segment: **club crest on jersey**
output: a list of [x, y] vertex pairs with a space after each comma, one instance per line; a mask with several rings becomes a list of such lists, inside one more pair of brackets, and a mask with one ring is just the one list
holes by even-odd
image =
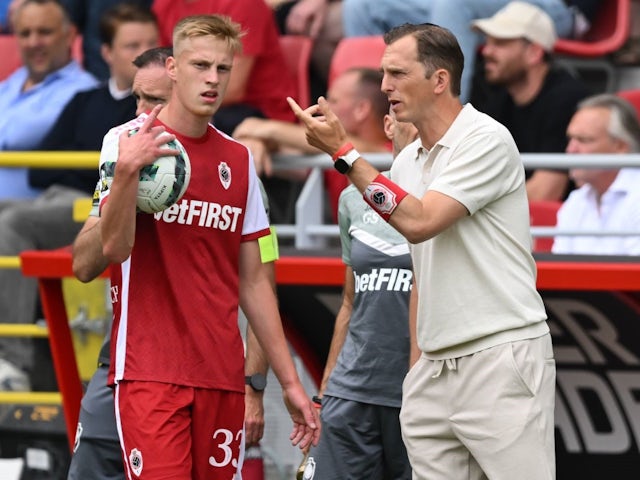
[[220, 162], [218, 166], [219, 177], [222, 185], [227, 191], [230, 187], [231, 181], [231, 170], [228, 165], [224, 162]]
[[143, 468], [143, 460], [141, 452], [136, 448], [131, 450], [129, 458], [130, 467], [136, 476], [140, 476]]

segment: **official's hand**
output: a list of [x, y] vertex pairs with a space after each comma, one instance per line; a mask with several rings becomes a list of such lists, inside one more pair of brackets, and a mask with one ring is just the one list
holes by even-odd
[[300, 449], [305, 450], [310, 444], [317, 445], [319, 440], [321, 427], [318, 412], [311, 401], [306, 394], [301, 384], [297, 384], [283, 389], [283, 393], [285, 404], [289, 412], [294, 425], [290, 438], [293, 445], [297, 445]]
[[319, 97], [317, 104], [311, 106], [306, 109], [302, 109], [291, 97], [287, 97], [287, 100], [294, 113], [306, 130], [306, 138], [309, 145], [313, 146], [331, 155], [337, 152], [347, 141], [347, 135], [343, 126], [335, 114], [330, 108], [328, 103], [324, 97]]

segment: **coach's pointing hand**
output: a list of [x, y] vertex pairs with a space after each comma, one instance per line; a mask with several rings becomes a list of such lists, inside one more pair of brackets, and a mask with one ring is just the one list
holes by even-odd
[[324, 97], [318, 97], [318, 104], [312, 105], [304, 110], [291, 98], [287, 97], [288, 103], [296, 116], [306, 129], [306, 138], [309, 145], [313, 146], [331, 155], [338, 151], [347, 141], [347, 135], [343, 126], [329, 106], [328, 103]]

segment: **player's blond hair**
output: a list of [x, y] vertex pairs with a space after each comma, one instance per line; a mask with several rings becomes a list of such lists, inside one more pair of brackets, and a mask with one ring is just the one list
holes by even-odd
[[173, 45], [174, 55], [178, 55], [182, 48], [182, 42], [186, 39], [205, 36], [213, 36], [219, 39], [226, 41], [229, 48], [235, 54], [240, 53], [242, 49], [241, 37], [244, 35], [239, 24], [232, 21], [228, 16], [218, 15], [195, 15], [182, 18], [176, 25], [173, 32]]

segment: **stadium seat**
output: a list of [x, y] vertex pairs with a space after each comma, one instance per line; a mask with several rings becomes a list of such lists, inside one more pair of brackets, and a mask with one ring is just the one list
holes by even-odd
[[640, 88], [638, 89], [622, 90], [617, 92], [617, 95], [623, 98], [631, 103], [635, 107], [638, 118], [640, 118]]
[[[18, 47], [16, 35], [9, 34], [0, 35], [0, 57], [2, 60], [0, 63], [0, 81], [5, 79], [18, 68], [22, 65], [22, 59]], [[82, 48], [82, 37], [78, 35], [72, 47], [72, 57], [81, 64], [83, 59]]]
[[3, 59], [0, 63], [0, 82], [6, 78], [22, 64], [22, 60], [17, 45], [17, 40], [15, 35], [5, 34], [0, 36], [0, 55]]
[[288, 65], [295, 77], [297, 92], [296, 101], [304, 108], [310, 105], [310, 89], [309, 66], [313, 45], [313, 41], [310, 37], [299, 35], [281, 35], [279, 39], [282, 52]]
[[[545, 226], [552, 227], [556, 225], [557, 221], [557, 212], [563, 203], [559, 201], [529, 201], [530, 221], [531, 226]], [[533, 252], [550, 252], [554, 239], [551, 237], [540, 237], [534, 239], [533, 246]]]
[[[382, 35], [353, 37], [346, 37], [340, 40], [334, 52], [330, 65], [328, 82], [329, 84], [342, 73], [350, 68], [367, 67], [376, 69], [380, 68], [382, 56], [386, 47]], [[329, 202], [333, 219], [337, 222], [337, 211], [340, 192], [349, 184], [348, 178], [331, 169], [324, 171], [324, 178], [325, 188], [328, 194]]]
[[609, 56], [621, 48], [629, 38], [631, 19], [631, 0], [609, 0], [602, 2], [599, 10], [591, 27], [582, 39], [558, 39], [554, 48], [554, 53], [561, 58], [561, 62], [574, 70], [586, 69], [593, 70], [600, 70], [604, 72], [607, 80], [606, 87], [607, 91], [612, 92], [616, 89], [618, 76]]
[[332, 81], [344, 71], [354, 67], [364, 67], [379, 68], [381, 60], [385, 47], [384, 39], [380, 34], [375, 36], [353, 37], [346, 37], [340, 40], [334, 52], [330, 65], [328, 82], [330, 86]]

